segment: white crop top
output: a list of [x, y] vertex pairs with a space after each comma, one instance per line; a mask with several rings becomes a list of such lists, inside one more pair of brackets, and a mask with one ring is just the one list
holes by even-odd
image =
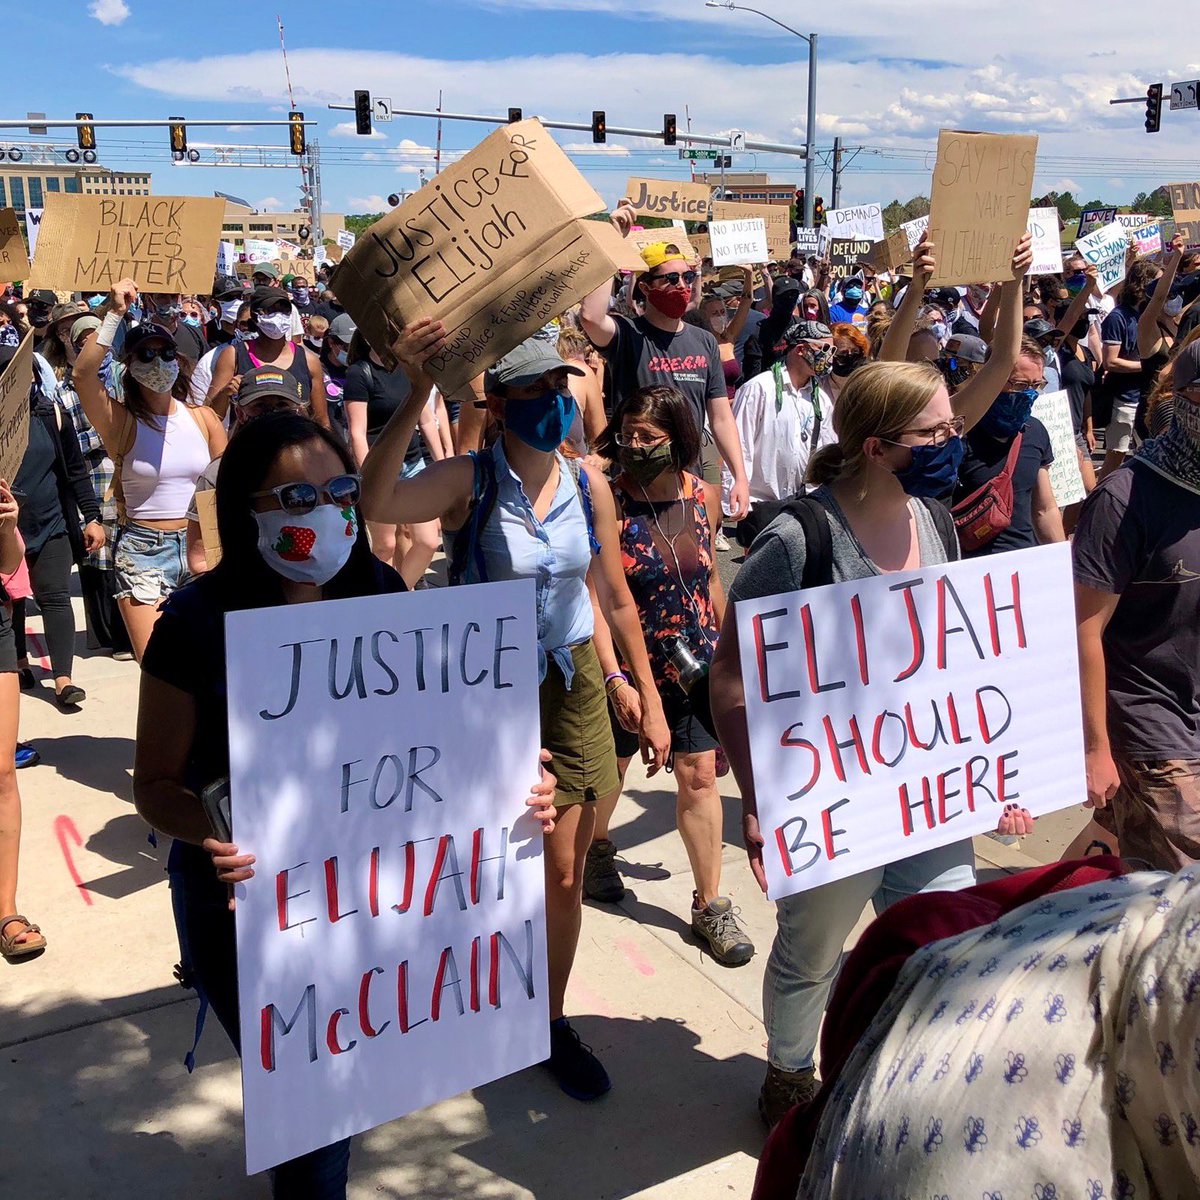
[[174, 401], [163, 426], [163, 418], [153, 418], [155, 425], [137, 420], [134, 446], [122, 459], [121, 480], [127, 519], [169, 520], [185, 518], [193, 499], [197, 479], [212, 460], [207, 439], [194, 415], [180, 402]]

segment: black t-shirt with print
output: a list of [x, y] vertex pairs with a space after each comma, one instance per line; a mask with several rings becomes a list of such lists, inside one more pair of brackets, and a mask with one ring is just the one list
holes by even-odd
[[707, 331], [685, 323], [679, 333], [668, 333], [657, 328], [642, 316], [632, 320], [615, 314], [616, 334], [602, 352], [612, 371], [613, 409], [616, 414], [639, 388], [656, 385], [673, 386], [683, 394], [695, 413], [699, 431], [703, 432], [707, 400], [727, 395], [719, 348], [715, 337]]
[[[964, 558], [984, 556], [1038, 545], [1032, 521], [1032, 496], [1040, 469], [1054, 462], [1048, 431], [1037, 418], [1030, 417], [1023, 430], [1023, 438], [1013, 474], [1013, 512], [1010, 526], [978, 550], [964, 554]], [[966, 436], [966, 453], [959, 471], [958, 483], [952, 499], [956, 505], [1004, 471], [1012, 440], [1000, 441], [977, 428]]]
[[[346, 404], [364, 402], [366, 406], [368, 446], [373, 445], [392, 416], [411, 396], [411, 384], [405, 371], [400, 367], [391, 372], [364, 359], [351, 364], [346, 372], [343, 399]], [[406, 465], [414, 465], [423, 458], [420, 434], [414, 430], [405, 458]]]

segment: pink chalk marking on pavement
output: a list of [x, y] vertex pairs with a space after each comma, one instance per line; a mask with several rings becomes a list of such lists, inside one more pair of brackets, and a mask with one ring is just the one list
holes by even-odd
[[55, 818], [53, 827], [69, 873], [73, 881], [86, 905], [92, 906], [94, 902], [74, 863], [70, 848], [67, 843], [68, 837], [78, 847], [83, 847], [83, 840], [72, 818], [67, 815], [61, 815]]
[[572, 979], [568, 985], [567, 993], [570, 1003], [569, 1007], [574, 1011], [584, 1011], [607, 1018], [614, 1018], [616, 1014], [604, 999], [582, 984], [578, 983]]
[[632, 940], [625, 939], [616, 942], [615, 946], [638, 972], [645, 976], [653, 976], [657, 973], [653, 966], [640, 951]]

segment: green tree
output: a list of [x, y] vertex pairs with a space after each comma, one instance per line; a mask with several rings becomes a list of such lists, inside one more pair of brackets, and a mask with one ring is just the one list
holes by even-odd
[[357, 237], [362, 235], [368, 227], [383, 217], [384, 213], [375, 213], [373, 214], [363, 214], [347, 215], [344, 219], [344, 227], [354, 233]]

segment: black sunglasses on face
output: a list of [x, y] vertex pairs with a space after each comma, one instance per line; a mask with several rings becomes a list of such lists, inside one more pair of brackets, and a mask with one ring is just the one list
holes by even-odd
[[646, 281], [654, 286], [666, 285], [672, 287], [678, 286], [681, 281], [690, 287], [694, 284], [697, 277], [697, 272], [693, 270], [688, 270], [683, 272], [669, 272], [661, 274], [648, 276]]
[[333, 477], [323, 487], [307, 482], [294, 482], [251, 494], [253, 499], [261, 499], [271, 496], [275, 497], [283, 511], [290, 515], [299, 516], [311, 513], [322, 501], [322, 496], [339, 508], [353, 507], [358, 504], [361, 491], [360, 477], [356, 475], [346, 474]]
[[134, 351], [134, 355], [140, 362], [148, 364], [158, 357], [164, 361], [174, 361], [177, 356], [177, 349], [173, 344], [163, 346], [145, 346], [139, 347]]

